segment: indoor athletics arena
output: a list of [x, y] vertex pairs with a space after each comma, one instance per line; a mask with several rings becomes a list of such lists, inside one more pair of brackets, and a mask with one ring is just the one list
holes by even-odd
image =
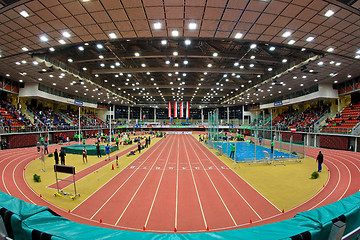
[[0, 239], [31, 240], [113, 239], [132, 240], [211, 240], [244, 239], [341, 240], [360, 239], [360, 0], [0, 0]]

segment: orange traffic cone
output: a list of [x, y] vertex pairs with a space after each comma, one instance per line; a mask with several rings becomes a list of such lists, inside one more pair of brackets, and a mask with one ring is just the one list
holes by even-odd
[[174, 231], [175, 232], [177, 232], [177, 228], [175, 226]]
[[144, 225], [142, 229], [145, 231], [146, 229]]
[[69, 208], [68, 213], [70, 213], [71, 212]]
[[283, 208], [282, 213], [284, 213], [284, 209]]
[[99, 221], [101, 224], [103, 222], [101, 218]]
[[252, 221], [251, 218], [249, 222], [251, 225]]
[[112, 163], [112, 170], [114, 170], [114, 165]]
[[209, 231], [209, 226], [207, 226], [206, 230]]
[[42, 195], [40, 193], [40, 198], [42, 198]]

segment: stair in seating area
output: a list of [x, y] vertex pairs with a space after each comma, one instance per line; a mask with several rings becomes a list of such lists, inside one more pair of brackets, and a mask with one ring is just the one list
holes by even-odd
[[350, 105], [343, 109], [343, 111], [328, 123], [327, 127], [322, 129], [321, 131], [326, 132], [351, 132], [352, 128], [356, 126], [359, 122], [360, 120], [356, 120], [360, 113], [360, 103]]
[[11, 127], [16, 128], [23, 126], [24, 125], [20, 123], [18, 119], [13, 116], [14, 115], [9, 112], [4, 108], [0, 108], [0, 115], [6, 119], [7, 120], [11, 122]]

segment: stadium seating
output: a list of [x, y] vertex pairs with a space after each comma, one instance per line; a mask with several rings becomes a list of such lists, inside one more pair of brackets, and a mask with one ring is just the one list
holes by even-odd
[[336, 114], [335, 118], [326, 120], [327, 124], [320, 130], [323, 132], [351, 132], [354, 127], [359, 123], [360, 119], [360, 103], [356, 103], [358, 104], [351, 104], [344, 108], [340, 113]]

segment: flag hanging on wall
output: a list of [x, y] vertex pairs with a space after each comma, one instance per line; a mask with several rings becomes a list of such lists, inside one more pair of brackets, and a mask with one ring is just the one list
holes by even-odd
[[177, 102], [174, 102], [174, 118], [177, 118]]
[[180, 118], [183, 118], [184, 116], [184, 110], [183, 101], [181, 101], [180, 104]]
[[172, 115], [171, 112], [171, 103], [169, 100], [168, 105], [168, 116], [170, 119]]
[[190, 114], [190, 103], [188, 102], [186, 102], [186, 119], [188, 119]]

